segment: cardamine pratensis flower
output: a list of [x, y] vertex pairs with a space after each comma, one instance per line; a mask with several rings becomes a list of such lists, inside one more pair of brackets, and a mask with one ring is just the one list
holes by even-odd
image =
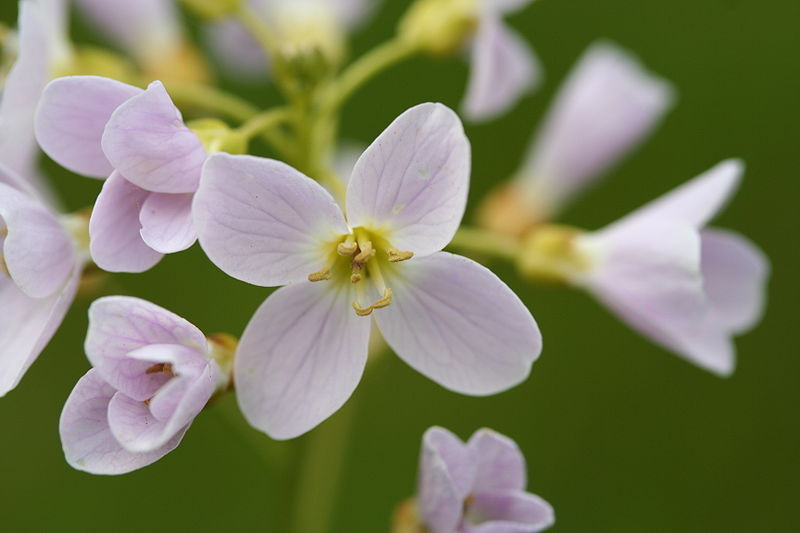
[[411, 366], [447, 388], [464, 394], [487, 395], [506, 390], [525, 379], [541, 349], [541, 336], [533, 317], [516, 295], [493, 272], [469, 259], [441, 251], [458, 229], [465, 209], [470, 169], [470, 146], [457, 115], [443, 105], [428, 103], [411, 108], [398, 117], [360, 157], [347, 184], [345, 212], [321, 185], [281, 162], [254, 157], [217, 154], [208, 158], [194, 204], [194, 217], [201, 245], [213, 263], [235, 278], [260, 286], [288, 285], [269, 296], [251, 320], [240, 342], [235, 369], [237, 397], [248, 422], [277, 439], [291, 438], [308, 431], [334, 413], [354, 391], [367, 361], [371, 315], [390, 347]]

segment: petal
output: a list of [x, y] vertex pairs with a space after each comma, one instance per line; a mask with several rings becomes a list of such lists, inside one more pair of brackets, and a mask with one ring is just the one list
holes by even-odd
[[31, 199], [17, 190], [0, 183], [0, 223], [4, 223], [8, 233], [2, 244], [3, 259], [10, 275], [19, 288], [31, 297], [42, 298], [52, 294], [62, 287], [75, 267], [76, 261], [73, 245], [64, 228], [56, 217], [38, 202]]
[[495, 118], [507, 111], [517, 103], [520, 98], [537, 86], [541, 79], [541, 68], [538, 59], [531, 48], [518, 34], [505, 24], [496, 16], [489, 15], [482, 20], [472, 45], [470, 65], [470, 76], [466, 95], [463, 104], [464, 114], [472, 121], [483, 121]]
[[95, 76], [75, 76], [56, 79], [45, 88], [35, 118], [36, 137], [43, 151], [62, 166], [74, 172], [97, 178], [106, 178], [112, 171], [112, 167], [102, 150], [101, 141], [104, 129], [113, 112], [127, 100], [141, 93], [141, 89], [111, 79]]
[[641, 64], [626, 51], [613, 45], [601, 42], [592, 45], [579, 60], [560, 90], [530, 150], [527, 160], [519, 174], [519, 178], [535, 187], [531, 194], [545, 197], [553, 212], [632, 149], [635, 145], [650, 133], [659, 120], [670, 107], [674, 99], [672, 88], [666, 81], [647, 72]]
[[701, 232], [701, 267], [705, 290], [719, 322], [727, 328], [737, 333], [746, 331], [758, 322], [763, 313], [766, 295], [766, 284], [770, 270], [769, 261], [763, 253], [749, 241], [740, 235], [727, 231], [715, 229], [706, 229]]
[[363, 372], [367, 357], [370, 322], [369, 318], [356, 316], [351, 306], [351, 287], [324, 281], [316, 283], [305, 282], [278, 289], [258, 309], [242, 335], [235, 363], [235, 380], [239, 405], [250, 424], [277, 439], [289, 439], [309, 431], [339, 409], [353, 392]]
[[524, 490], [527, 483], [527, 473], [525, 459], [516, 443], [507, 437], [489, 429], [484, 428], [476, 431], [470, 439], [467, 445], [477, 459], [477, 472], [475, 482], [476, 490], [484, 491], [494, 489]]
[[454, 531], [461, 520], [464, 499], [470, 492], [475, 471], [474, 466], [474, 459], [465, 446], [457, 437], [444, 428], [432, 427], [423, 436], [417, 494], [417, 502], [423, 522], [432, 533], [450, 533]]
[[184, 250], [192, 246], [197, 238], [192, 217], [192, 208], [193, 194], [180, 194], [152, 193], [145, 199], [138, 217], [142, 227], [140, 233], [143, 241], [151, 248], [161, 253], [172, 253]]
[[534, 533], [545, 530], [554, 524], [555, 516], [551, 505], [541, 498], [533, 494], [512, 490], [498, 490], [494, 491], [480, 491], [473, 494], [467, 512], [468, 517], [472, 523], [467, 522], [463, 533]]
[[470, 146], [458, 117], [452, 110], [440, 104], [427, 103], [413, 107], [396, 118], [367, 149], [356, 163], [347, 191], [347, 217], [351, 227], [365, 226], [374, 229], [383, 228], [389, 232], [391, 245], [399, 249], [412, 251], [418, 256], [428, 255], [441, 249], [451, 240], [461, 221], [465, 209], [470, 173]]
[[501, 392], [525, 380], [542, 347], [539, 329], [531, 314], [511, 289], [489, 270], [470, 259], [444, 252], [398, 264], [391, 274], [386, 273], [387, 283], [394, 291], [393, 304], [375, 313], [375, 319], [385, 339], [397, 355], [417, 370], [446, 388], [463, 394], [486, 395]]
[[201, 245], [211, 261], [229, 275], [255, 285], [274, 286], [306, 280], [308, 275], [321, 269], [328, 258], [331, 242], [349, 232], [341, 210], [328, 192], [315, 182], [289, 166], [278, 161], [250, 156], [234, 156], [219, 153], [210, 157], [203, 170], [203, 177], [193, 205], [195, 225]]
[[151, 268], [161, 259], [162, 255], [148, 246], [143, 240], [140, 231], [140, 214], [143, 205], [150, 193], [132, 184], [115, 171], [104, 184], [102, 190], [95, 203], [90, 220], [89, 228], [90, 236], [90, 249], [93, 261], [102, 269], [112, 272], [142, 272]]
[[61, 415], [59, 427], [63, 448], [67, 462], [74, 468], [96, 474], [106, 474], [110, 475], [127, 473], [151, 464], [175, 448], [183, 437], [184, 431], [179, 432], [168, 443], [156, 450], [144, 453], [132, 453], [123, 449], [111, 433], [108, 423], [108, 406], [116, 391], [102, 379], [97, 371], [93, 369], [80, 379], [67, 400]]
[[211, 54], [220, 69], [227, 75], [248, 82], [253, 83], [264, 80], [267, 76], [269, 71], [268, 59], [262, 48], [247, 30], [237, 21], [233, 19], [227, 19], [207, 25], [203, 30], [204, 41], [208, 44]]
[[32, 298], [23, 293], [10, 279], [0, 277], [0, 300], [6, 313], [0, 324], [0, 396], [4, 396], [18, 384], [24, 374], [46, 346], [62, 322], [74, 298], [80, 278], [80, 269], [76, 268], [71, 277], [60, 292], [47, 298]]
[[206, 157], [205, 150], [199, 138], [184, 125], [180, 111], [176, 108], [161, 82], [156, 81], [150, 84], [147, 90], [119, 106], [109, 120], [102, 137], [103, 150], [111, 164], [130, 181], [140, 187], [153, 192], [172, 193], [189, 193], [195, 191], [199, 182], [201, 169]]
[[724, 206], [737, 189], [744, 170], [743, 161], [729, 158], [702, 174], [654, 200], [615, 223], [612, 227], [641, 225], [643, 221], [653, 219], [682, 222], [699, 229], [711, 220]]
[[90, 362], [115, 389], [130, 392], [133, 397], [142, 398], [132, 391], [138, 384], [141, 375], [153, 362], [142, 360], [138, 366], [128, 356], [133, 351], [152, 344], [180, 344], [199, 350], [205, 354], [207, 350], [207, 342], [202, 332], [183, 318], [154, 304], [137, 298], [120, 296], [113, 296], [97, 299], [89, 308], [89, 325], [85, 346], [85, 352]]

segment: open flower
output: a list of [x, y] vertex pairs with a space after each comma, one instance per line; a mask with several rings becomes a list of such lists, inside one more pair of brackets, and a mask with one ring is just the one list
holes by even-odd
[[555, 519], [552, 507], [540, 497], [525, 491], [527, 480], [525, 459], [517, 446], [512, 440], [489, 429], [477, 430], [466, 444], [446, 429], [432, 426], [423, 436], [418, 483], [417, 504], [422, 522], [430, 533], [533, 533], [545, 530], [553, 525]]
[[144, 90], [106, 78], [90, 76], [76, 76], [53, 80], [44, 91], [36, 118], [36, 136], [43, 150], [58, 163], [75, 172], [97, 178], [107, 178], [94, 206], [90, 223], [91, 255], [97, 265], [108, 271], [139, 272], [149, 269], [159, 261], [163, 254], [181, 251], [191, 246], [196, 239], [191, 216], [192, 197], [198, 185], [206, 151], [200, 138], [184, 125], [180, 112], [173, 104], [163, 85], [157, 81]]
[[60, 218], [37, 199], [29, 184], [7, 169], [0, 167], [0, 279], [0, 306], [3, 310], [3, 318], [0, 322], [0, 396], [4, 395], [16, 386], [26, 371], [46, 346], [61, 323], [75, 295], [85, 258], [72, 238], [67, 226], [81, 222], [76, 219]]
[[562, 86], [536, 137], [529, 147], [526, 160], [512, 182], [497, 191], [485, 205], [480, 215], [482, 225], [504, 233], [523, 234], [532, 224], [554, 218], [569, 201], [646, 137], [671, 105], [674, 93], [666, 81], [649, 73], [627, 52], [608, 43], [594, 43], [582, 56]]
[[89, 311], [89, 328], [85, 345], [86, 354], [93, 368], [79, 380], [64, 406], [59, 427], [64, 453], [69, 464], [77, 469], [97, 474], [120, 474], [132, 471], [152, 463], [171, 451], [179, 444], [192, 422], [218, 388], [225, 386], [226, 381], [219, 366], [212, 358], [209, 343], [200, 330], [182, 318], [158, 306], [136, 298], [116, 296], [101, 298], [93, 303]]
[[735, 191], [743, 171], [742, 162], [729, 159], [669, 193], [603, 229], [576, 237], [573, 244], [579, 262], [568, 276], [572, 282], [586, 288], [630, 326], [657, 343], [708, 370], [721, 375], [729, 375], [735, 367], [735, 347], [731, 337], [749, 330], [759, 320], [764, 306], [765, 286], [769, 271], [768, 261], [756, 247], [743, 237], [732, 232], [704, 227]]
[[335, 412], [349, 397], [360, 380], [367, 358], [371, 314], [391, 348], [411, 366], [452, 391], [477, 395], [495, 394], [524, 380], [541, 349], [541, 338], [535, 320], [515, 294], [489, 270], [466, 258], [440, 251], [455, 234], [465, 210], [470, 168], [470, 147], [457, 116], [443, 105], [426, 103], [410, 109], [397, 118], [358, 159], [346, 189], [346, 216], [334, 199], [321, 185], [281, 162], [247, 156], [214, 155], [207, 160], [193, 209], [200, 242], [210, 259], [230, 276], [261, 286], [289, 285], [274, 292], [257, 311], [242, 336], [235, 367], [238, 402], [250, 423], [276, 438], [291, 438], [309, 430]]

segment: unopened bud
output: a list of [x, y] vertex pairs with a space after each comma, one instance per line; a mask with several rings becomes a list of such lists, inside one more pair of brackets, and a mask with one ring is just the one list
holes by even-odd
[[241, 6], [242, 0], [181, 0], [182, 4], [199, 18], [214, 21], [221, 19], [234, 13]]
[[201, 141], [209, 154], [220, 152], [232, 154], [242, 154], [247, 152], [248, 144], [247, 139], [239, 132], [230, 128], [227, 124], [218, 119], [209, 118], [191, 121], [187, 125], [198, 137]]
[[428, 53], [435, 55], [450, 55], [462, 49], [465, 44], [474, 34], [478, 25], [479, 9], [478, 0], [417, 0], [412, 6], [401, 21], [398, 29], [400, 36]]
[[559, 284], [569, 284], [577, 282], [592, 265], [591, 259], [578, 246], [581, 231], [572, 227], [548, 224], [535, 227], [523, 240], [521, 249], [517, 262], [517, 266], [522, 275], [535, 280]]

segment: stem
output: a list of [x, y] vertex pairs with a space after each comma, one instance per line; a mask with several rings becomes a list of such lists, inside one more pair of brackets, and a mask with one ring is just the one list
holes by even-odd
[[189, 83], [168, 83], [166, 86], [169, 94], [176, 102], [179, 107], [185, 106], [195, 107], [217, 112], [235, 120], [245, 122], [258, 113], [258, 108], [252, 104], [236, 96], [211, 86]]
[[349, 66], [342, 74], [332, 89], [331, 95], [325, 106], [328, 109], [336, 109], [364, 84], [381, 71], [400, 61], [409, 57], [417, 52], [417, 47], [411, 42], [396, 37], [372, 49]]
[[457, 232], [449, 246], [463, 251], [481, 254], [486, 254], [511, 261], [515, 261], [519, 254], [520, 250], [520, 246], [519, 242], [512, 238], [489, 231], [477, 228], [461, 227]]

